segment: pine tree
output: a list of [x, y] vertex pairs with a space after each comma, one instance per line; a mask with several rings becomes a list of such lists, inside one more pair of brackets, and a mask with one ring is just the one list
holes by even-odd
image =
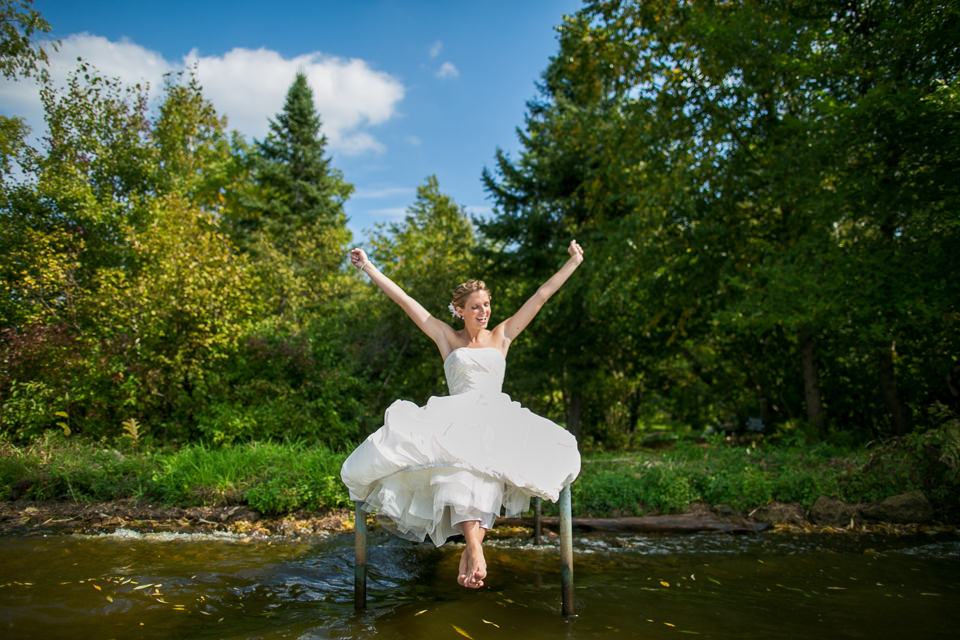
[[255, 145], [257, 153], [254, 159], [254, 178], [257, 188], [245, 201], [247, 211], [240, 225], [247, 232], [264, 231], [276, 241], [287, 241], [296, 229], [318, 225], [326, 231], [344, 228], [347, 220], [342, 206], [352, 191], [352, 186], [344, 182], [341, 173], [332, 167], [326, 152], [327, 138], [321, 131], [321, 119], [315, 108], [312, 92], [303, 73], [298, 73], [287, 95], [283, 111], [270, 121], [270, 130], [266, 138]]
[[251, 159], [253, 184], [241, 200], [241, 209], [231, 221], [238, 245], [250, 254], [257, 265], [268, 306], [297, 325], [318, 312], [325, 302], [336, 298], [341, 285], [340, 268], [351, 239], [343, 206], [353, 188], [332, 165], [326, 154], [327, 139], [321, 132], [321, 120], [314, 105], [312, 92], [303, 73], [298, 73], [288, 93], [283, 111], [270, 121], [270, 129], [266, 138], [256, 143], [254, 155]]

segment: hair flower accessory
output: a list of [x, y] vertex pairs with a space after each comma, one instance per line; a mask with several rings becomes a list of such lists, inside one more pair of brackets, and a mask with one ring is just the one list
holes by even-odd
[[448, 308], [453, 318], [458, 319], [462, 319], [462, 315], [458, 312], [452, 302], [448, 304]]

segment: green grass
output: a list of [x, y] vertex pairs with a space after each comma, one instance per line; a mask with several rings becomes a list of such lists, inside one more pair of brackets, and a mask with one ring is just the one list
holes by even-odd
[[158, 451], [119, 450], [59, 437], [49, 437], [24, 447], [0, 443], [0, 500], [19, 498], [31, 500], [69, 500], [89, 502], [136, 498], [177, 506], [245, 504], [266, 514], [284, 514], [302, 509], [312, 511], [347, 506], [350, 500], [339, 478], [339, 470], [346, 454], [332, 451], [323, 446], [308, 446], [302, 443], [252, 443], [211, 448], [200, 444]]
[[[743, 512], [772, 501], [797, 502], [809, 507], [821, 494], [853, 503], [877, 500], [916, 488], [923, 489], [941, 514], [960, 514], [960, 474], [957, 469], [955, 434], [927, 435], [869, 448], [845, 448], [822, 444], [810, 446], [791, 444], [735, 446], [717, 439], [708, 443], [680, 442], [669, 449], [623, 453], [589, 453], [584, 456], [583, 469], [573, 488], [573, 504], [576, 515], [602, 517], [682, 512], [695, 502], [722, 505]], [[61, 436], [48, 436], [22, 448], [0, 440], [0, 499], [100, 501], [134, 498], [175, 506], [245, 504], [265, 514], [280, 515], [300, 510], [315, 511], [349, 506], [349, 500], [338, 474], [346, 453], [298, 442], [282, 443], [251, 443], [214, 447], [195, 444], [176, 449], [139, 450], [125, 444], [118, 448]]]

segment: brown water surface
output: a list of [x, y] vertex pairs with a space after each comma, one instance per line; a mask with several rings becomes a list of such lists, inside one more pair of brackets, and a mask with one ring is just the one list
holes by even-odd
[[888, 537], [839, 535], [578, 536], [575, 544], [576, 619], [566, 620], [560, 615], [560, 569], [556, 543], [535, 547], [525, 540], [497, 540], [488, 544], [489, 586], [475, 593], [454, 584], [460, 546], [412, 545], [379, 533], [369, 536], [369, 609], [358, 615], [353, 612], [352, 536], [343, 534], [305, 542], [187, 534], [140, 534], [122, 530], [109, 536], [0, 536], [0, 637], [13, 639], [200, 638], [415, 638], [555, 640], [561, 638], [675, 638], [689, 634], [707, 638], [955, 638], [960, 614], [960, 539], [947, 536]]

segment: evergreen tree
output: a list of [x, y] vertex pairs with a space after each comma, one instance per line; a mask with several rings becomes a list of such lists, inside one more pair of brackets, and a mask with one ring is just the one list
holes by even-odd
[[340, 268], [351, 237], [347, 227], [343, 205], [353, 189], [332, 166], [325, 152], [327, 139], [321, 132], [321, 120], [314, 105], [312, 92], [303, 73], [298, 73], [288, 93], [283, 111], [270, 121], [270, 132], [263, 141], [257, 142], [251, 159], [253, 184], [248, 188], [238, 210], [228, 213], [238, 246], [251, 254], [262, 287], [261, 296], [271, 313], [289, 327], [301, 327], [327, 303], [336, 301], [343, 292], [345, 281]]
[[344, 228], [346, 221], [343, 205], [352, 191], [352, 186], [344, 182], [339, 171], [333, 169], [325, 152], [327, 138], [321, 132], [321, 119], [315, 108], [312, 92], [303, 73], [298, 73], [287, 95], [283, 111], [270, 121], [270, 130], [266, 138], [255, 145], [257, 154], [254, 160], [254, 177], [257, 187], [244, 202], [248, 210], [239, 225], [247, 232], [264, 231], [276, 241], [287, 241], [296, 229], [317, 225], [330, 229]]

